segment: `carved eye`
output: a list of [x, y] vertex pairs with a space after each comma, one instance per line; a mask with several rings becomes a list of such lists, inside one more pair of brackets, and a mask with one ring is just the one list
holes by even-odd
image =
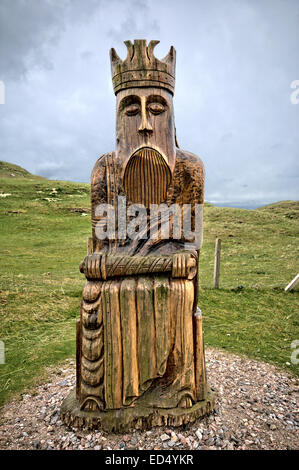
[[153, 103], [149, 104], [148, 108], [152, 114], [157, 115], [163, 113], [165, 110], [165, 106], [163, 104], [159, 103]]
[[132, 116], [138, 114], [140, 110], [140, 106], [137, 104], [131, 104], [125, 108], [125, 114], [129, 116]]

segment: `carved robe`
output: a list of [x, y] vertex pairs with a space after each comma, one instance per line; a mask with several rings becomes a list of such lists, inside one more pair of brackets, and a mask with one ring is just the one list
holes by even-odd
[[[197, 277], [193, 279], [175, 279], [170, 275], [162, 273], [158, 275], [138, 275], [103, 281], [88, 280], [84, 288], [81, 311], [80, 338], [81, 350], [76, 353], [79, 358], [77, 384], [77, 395], [84, 409], [92, 409], [92, 401], [100, 409], [117, 409], [126, 406], [134, 406], [134, 402], [137, 398], [139, 404], [161, 408], [187, 407], [206, 397], [204, 357], [203, 344], [200, 351], [196, 351], [195, 344], [196, 327], [194, 317], [197, 301]], [[176, 240], [171, 238], [164, 240], [141, 239], [132, 241], [128, 237], [124, 240], [108, 240], [100, 241], [96, 238], [95, 229], [99, 219], [96, 215], [96, 206], [101, 203], [109, 203], [117, 210], [117, 196], [125, 195], [121, 177], [121, 169], [117, 162], [115, 154], [111, 153], [102, 156], [97, 162], [92, 173], [91, 184], [93, 239], [93, 251], [97, 253], [136, 255], [169, 255], [184, 250], [184, 239]], [[201, 204], [203, 200], [203, 188], [204, 170], [200, 159], [194, 155], [177, 149], [176, 160], [172, 181], [167, 190], [165, 202], [169, 205], [174, 203], [181, 204]], [[196, 259], [199, 253], [194, 253]]]

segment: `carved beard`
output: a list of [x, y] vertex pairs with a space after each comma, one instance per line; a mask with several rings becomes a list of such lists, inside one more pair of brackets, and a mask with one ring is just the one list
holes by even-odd
[[134, 203], [142, 204], [146, 207], [149, 208], [151, 204], [158, 204], [165, 202], [168, 188], [171, 182], [172, 175], [169, 166], [161, 154], [157, 150], [147, 147], [145, 147], [135, 152], [130, 158], [126, 167], [123, 179], [123, 184], [124, 190], [129, 200]]

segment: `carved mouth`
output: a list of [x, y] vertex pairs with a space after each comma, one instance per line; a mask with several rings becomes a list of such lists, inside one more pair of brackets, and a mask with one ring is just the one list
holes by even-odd
[[149, 208], [151, 204], [158, 204], [165, 202], [168, 188], [171, 182], [172, 175], [169, 166], [161, 154], [155, 149], [149, 147], [145, 147], [135, 152], [130, 158], [126, 167], [123, 179], [123, 184], [124, 190], [129, 200], [134, 203], [142, 204], [146, 207]]

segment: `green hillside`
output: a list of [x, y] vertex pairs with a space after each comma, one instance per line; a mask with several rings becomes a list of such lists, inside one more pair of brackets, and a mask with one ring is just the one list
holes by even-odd
[[33, 175], [23, 168], [17, 165], [7, 162], [3, 161], [0, 161], [0, 178], [10, 177], [11, 178], [15, 177], [32, 178], [42, 178], [39, 176]]
[[[1, 231], [0, 235], [1, 257], [0, 280], [0, 339], [5, 342], [6, 364], [0, 366], [0, 404], [15, 393], [22, 391], [36, 380], [41, 380], [46, 367], [73, 355], [75, 351], [75, 319], [79, 314], [81, 292], [85, 278], [79, 273], [78, 266], [86, 253], [87, 239], [90, 234], [90, 210], [89, 185], [51, 180], [34, 176], [17, 166], [0, 162], [0, 215]], [[207, 345], [225, 349], [277, 364], [294, 373], [298, 373], [298, 366], [290, 364], [291, 342], [299, 338], [298, 317], [298, 292], [285, 293], [283, 289], [298, 272], [298, 224], [299, 202], [285, 201], [252, 211], [237, 209], [215, 207], [209, 204], [205, 207], [204, 242], [201, 253], [199, 305], [204, 315], [205, 341]], [[212, 290], [214, 246], [216, 235], [222, 239], [222, 246], [220, 290]]]

